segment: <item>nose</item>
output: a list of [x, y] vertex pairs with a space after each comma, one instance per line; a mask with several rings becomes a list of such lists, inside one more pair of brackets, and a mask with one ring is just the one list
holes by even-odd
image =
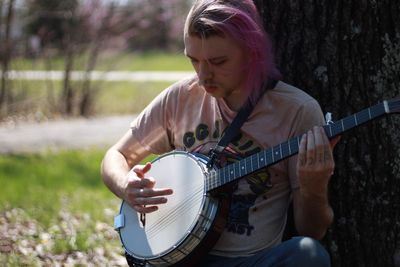
[[200, 81], [205, 81], [211, 79], [213, 75], [211, 67], [209, 63], [210, 62], [204, 61], [199, 63], [197, 74]]

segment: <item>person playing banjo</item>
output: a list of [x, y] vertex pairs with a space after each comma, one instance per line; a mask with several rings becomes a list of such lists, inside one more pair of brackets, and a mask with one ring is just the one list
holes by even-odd
[[[163, 91], [139, 114], [123, 137], [106, 152], [101, 167], [103, 180], [107, 187], [124, 202], [124, 215], [117, 218], [119, 231], [125, 231], [122, 238], [131, 266], [167, 266], [186, 262], [187, 255], [196, 255], [197, 266], [330, 266], [330, 256], [318, 240], [323, 238], [334, 216], [328, 200], [328, 184], [334, 169], [332, 150], [338, 139], [329, 141], [322, 127], [325, 123], [321, 109], [316, 100], [301, 90], [284, 82], [275, 64], [269, 37], [263, 28], [262, 21], [252, 0], [199, 0], [194, 2], [184, 25], [184, 53], [194, 66], [195, 75], [179, 81]], [[221, 149], [219, 143], [238, 114], [247, 105], [252, 109], [227, 145]], [[298, 235], [282, 242], [289, 203], [293, 203], [293, 217]], [[297, 143], [287, 145], [289, 152], [299, 152], [290, 157], [284, 157], [285, 149], [275, 146], [297, 136]], [[218, 199], [229, 199], [224, 220], [220, 225], [219, 214], [223, 209]], [[152, 154], [165, 155], [151, 163], [140, 165], [141, 160]], [[209, 238], [209, 232], [219, 231], [217, 238]], [[261, 151], [273, 147], [270, 154]], [[210, 151], [215, 152], [210, 163]], [[276, 163], [267, 166], [266, 160]]]

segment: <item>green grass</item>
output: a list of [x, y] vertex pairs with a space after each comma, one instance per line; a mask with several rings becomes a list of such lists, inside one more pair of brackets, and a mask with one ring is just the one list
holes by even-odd
[[[158, 94], [164, 89], [173, 83], [171, 82], [139, 82], [117, 81], [92, 81], [92, 87], [95, 92], [95, 99], [93, 109], [95, 115], [127, 114], [138, 113]], [[60, 105], [59, 101], [62, 91], [63, 81], [44, 81], [10, 80], [14, 102], [10, 110], [10, 115], [17, 114], [26, 114], [39, 112], [47, 116], [56, 110], [56, 107]], [[192, 71], [191, 65], [185, 56], [176, 54], [167, 54], [159, 52], [149, 52], [145, 53], [127, 53], [115, 55], [106, 55], [101, 57], [97, 65], [97, 70], [115, 70], [134, 71], [155, 70]], [[18, 70], [45, 70], [44, 61], [39, 59], [35, 61], [24, 59], [17, 59], [12, 62], [12, 68]], [[52, 69], [57, 70], [62, 70], [64, 66], [62, 58], [54, 58], [52, 61]], [[71, 82], [75, 93], [75, 98], [79, 100], [80, 89], [82, 86], [82, 82]], [[84, 58], [80, 57], [75, 63], [77, 70], [82, 69]]]
[[[95, 94], [95, 99], [93, 109], [95, 115], [130, 114], [137, 114], [156, 96], [163, 90], [172, 84], [172, 82], [145, 82], [111, 81], [101, 81], [99, 82], [93, 82], [93, 86]], [[62, 81], [39, 81], [13, 80], [13, 94], [18, 105], [14, 105], [15, 113], [31, 113], [40, 112], [47, 115], [52, 113], [51, 105], [57, 106], [62, 92]], [[76, 82], [71, 85], [78, 89], [80, 88], [80, 83]], [[78, 99], [80, 90], [75, 90]]]
[[[9, 243], [13, 248], [11, 253], [0, 253], [0, 266], [37, 266], [42, 265], [44, 260], [49, 261], [53, 255], [72, 255], [76, 252], [90, 254], [98, 248], [112, 250], [119, 247], [118, 240], [112, 228], [113, 215], [104, 213], [107, 209], [113, 214], [117, 214], [120, 201], [103, 185], [99, 172], [99, 166], [105, 151], [99, 150], [87, 150], [83, 151], [65, 151], [58, 153], [51, 153], [24, 155], [0, 155], [0, 183], [2, 187], [0, 197], [0, 218], [8, 222], [8, 227], [13, 229], [17, 238], [15, 242], [11, 238], [3, 238], [3, 244]], [[107, 236], [96, 228], [99, 223], [105, 223], [113, 235]], [[41, 246], [41, 259], [37, 257], [39, 245]], [[60, 260], [52, 260], [52, 264], [59, 264]], [[26, 252], [21, 255], [21, 248]]]
[[[135, 71], [141, 70], [146, 71], [150, 70], [157, 71], [168, 71], [172, 70], [177, 71], [192, 71], [193, 69], [190, 62], [183, 54], [167, 54], [159, 52], [145, 52], [147, 53], [135, 54], [125, 54], [119, 55], [114, 58], [115, 65], [114, 66], [118, 69], [122, 70]], [[109, 69], [109, 65], [105, 64], [105, 61], [99, 64], [99, 69], [105, 70]]]
[[[71, 209], [79, 212], [88, 211], [93, 215], [95, 219], [104, 219], [101, 207], [105, 208], [109, 205], [108, 201], [116, 198], [103, 184], [100, 174], [100, 164], [105, 151], [98, 149], [90, 150], [73, 150], [62, 151], [58, 153], [52, 152], [40, 154], [12, 155], [0, 155], [0, 184], [2, 185], [0, 197], [0, 210], [11, 208], [21, 208], [28, 212], [42, 223], [48, 226], [59, 210], [67, 205]], [[147, 161], [152, 158], [144, 160]]]
[[[109, 70], [117, 71], [115, 70], [132, 71], [166, 71], [170, 70], [181, 71], [192, 71], [192, 67], [190, 61], [181, 53], [167, 53], [152, 51], [154, 52], [132, 53], [125, 52], [118, 54], [106, 54], [99, 57], [95, 70], [111, 71]], [[42, 59], [33, 60], [21, 58], [17, 58], [12, 61], [11, 68], [15, 70], [47, 70], [46, 61]], [[54, 57], [50, 59], [52, 70], [64, 70], [64, 59], [60, 57]], [[86, 65], [87, 59], [83, 56], [75, 58], [74, 67], [75, 70], [84, 70]]]
[[139, 113], [148, 103], [163, 90], [172, 84], [171, 82], [137, 82], [133, 83], [129, 82], [107, 82], [102, 84], [98, 92], [94, 109], [96, 114], [100, 115], [115, 114]]
[[[5, 244], [11, 244], [13, 251], [5, 253], [0, 251], [0, 266], [45, 266], [60, 265], [59, 261], [53, 261], [51, 255], [63, 254], [65, 259], [78, 251], [90, 258], [98, 248], [106, 251], [107, 264], [111, 266], [115, 255], [122, 253], [120, 242], [112, 228], [113, 218], [118, 212], [120, 201], [103, 185], [99, 171], [100, 163], [105, 151], [100, 149], [93, 150], [49, 152], [41, 154], [7, 155], [0, 155], [0, 230], [6, 220], [12, 227], [21, 228], [19, 232], [7, 231], [16, 235], [16, 241], [2, 237], [0, 249]], [[94, 108], [96, 115], [124, 114], [138, 113], [160, 92], [171, 84], [171, 82], [92, 82], [97, 93]], [[40, 112], [46, 115], [53, 112], [51, 105], [60, 105], [57, 101], [61, 94], [62, 82], [13, 80], [12, 85], [12, 92], [17, 104], [10, 107], [10, 111], [15, 114]], [[98, 65], [98, 70], [192, 70], [187, 59], [180, 55], [166, 55], [154, 52], [145, 54], [127, 54], [110, 57], [102, 57]], [[43, 61], [31, 61], [21, 59], [13, 62], [13, 69], [27, 70], [45, 70]], [[62, 59], [56, 58], [53, 62], [53, 69], [63, 69]], [[16, 248], [28, 246], [34, 251], [22, 252]], [[39, 256], [35, 251], [39, 246], [45, 252]], [[79, 89], [81, 85], [77, 82], [72, 85]], [[83, 262], [77, 264], [84, 266], [88, 263]], [[45, 236], [51, 236], [48, 241]]]
[[[121, 245], [116, 233], [112, 228], [113, 218], [118, 212], [121, 201], [108, 190], [103, 183], [99, 171], [101, 161], [105, 151], [100, 149], [90, 149], [86, 150], [51, 152], [40, 154], [18, 155], [0, 155], [0, 182], [1, 186], [0, 203], [0, 222], [7, 222], [13, 233], [10, 238], [10, 231], [3, 233], [1, 245], [10, 244], [13, 248], [12, 252], [4, 253], [0, 252], [0, 266], [42, 266], [45, 260], [47, 265], [59, 264], [68, 257], [73, 258], [74, 253], [78, 252], [85, 256], [75, 264], [86, 266], [95, 253], [100, 249], [106, 252], [102, 260], [111, 265], [116, 255], [122, 255]], [[58, 259], [54, 259], [53, 255], [64, 255]], [[154, 156], [144, 159], [144, 163], [151, 160]], [[20, 246], [25, 250], [22, 256]], [[41, 258], [37, 257], [40, 250]], [[0, 223], [0, 228], [5, 226]]]
[[93, 207], [93, 203], [105, 204], [105, 200], [109, 199], [113, 197], [106, 189], [102, 183], [99, 173], [100, 162], [104, 152], [100, 151], [66, 151], [59, 154], [7, 155], [0, 156], [0, 184], [2, 184], [2, 194], [0, 194], [0, 210], [11, 208], [22, 208], [46, 226], [51, 224], [52, 220], [65, 203], [63, 203], [63, 199], [68, 199], [68, 204], [71, 207], [84, 207], [89, 208], [84, 210], [90, 210], [98, 220], [101, 216]]

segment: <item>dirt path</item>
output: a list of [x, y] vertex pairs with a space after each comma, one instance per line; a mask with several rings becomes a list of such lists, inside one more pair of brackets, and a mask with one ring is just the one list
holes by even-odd
[[130, 122], [135, 118], [135, 115], [117, 116], [100, 118], [84, 119], [75, 119], [54, 121], [38, 123], [26, 123], [20, 122], [14, 125], [0, 124], [0, 154], [15, 153], [31, 153], [51, 150], [68, 149], [95, 147], [107, 147], [112, 144], [128, 130]]

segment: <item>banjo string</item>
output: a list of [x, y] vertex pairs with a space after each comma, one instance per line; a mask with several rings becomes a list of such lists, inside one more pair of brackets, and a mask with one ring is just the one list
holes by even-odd
[[203, 194], [204, 190], [203, 191], [203, 186], [201, 186], [195, 191], [188, 198], [181, 202], [182, 203], [183, 201], [183, 204], [178, 204], [168, 209], [173, 211], [171, 212], [165, 212], [165, 215], [161, 217], [148, 227], [147, 234], [150, 238], [157, 234], [168, 226], [175, 222], [177, 218], [188, 211], [192, 207], [192, 203], [198, 198], [199, 194]]
[[[202, 183], [193, 193], [190, 197], [183, 201], [184, 204], [178, 204], [168, 209], [173, 211], [162, 216], [149, 227], [148, 226], [147, 235], [151, 238], [153, 237], [170, 225], [176, 221], [176, 219], [192, 207], [192, 203], [198, 196], [199, 193], [204, 194], [204, 186]], [[205, 184], [205, 188], [214, 187], [212, 188], [219, 186], [221, 183], [218, 178], [218, 172], [211, 172], [208, 177], [206, 175]]]

